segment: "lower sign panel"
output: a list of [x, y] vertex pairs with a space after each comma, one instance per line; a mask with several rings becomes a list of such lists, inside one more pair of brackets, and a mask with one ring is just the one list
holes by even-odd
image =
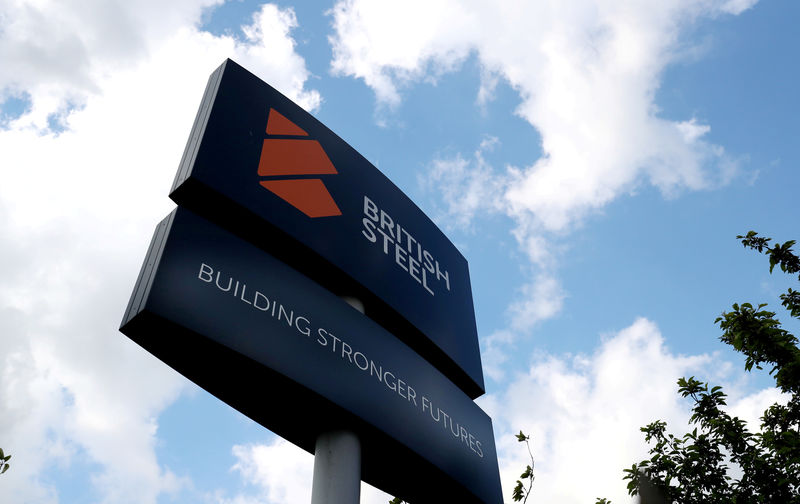
[[303, 275], [255, 247], [180, 207], [159, 224], [120, 330], [156, 356], [216, 396], [274, 432], [312, 453], [316, 437], [322, 432], [343, 428], [355, 431], [362, 440], [362, 476], [365, 481], [412, 502], [502, 502], [494, 438], [490, 418], [458, 387], [393, 335]]

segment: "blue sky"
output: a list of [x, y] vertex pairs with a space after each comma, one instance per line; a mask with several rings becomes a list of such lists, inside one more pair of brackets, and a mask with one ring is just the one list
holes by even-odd
[[[675, 380], [688, 374], [726, 386], [732, 412], [752, 421], [779, 396], [765, 375], [743, 375], [741, 358], [721, 345], [712, 320], [736, 301], [775, 302], [790, 281], [767, 272], [766, 262], [734, 239], [751, 229], [781, 241], [797, 238], [798, 128], [797, 2], [782, 0], [503, 2], [409, 1], [387, 5], [359, 0], [268, 4], [247, 1], [105, 2], [0, 2], [0, 447], [13, 455], [11, 470], [0, 478], [0, 501], [22, 502], [282, 504], [309, 501], [312, 458], [199, 389], [116, 331], [155, 224], [174, 207], [167, 195], [207, 79], [224, 58], [231, 57], [298, 102], [370, 160], [435, 220], [468, 259], [488, 392], [478, 402], [493, 418], [504, 490], [509, 492], [526, 459], [512, 435], [521, 428], [532, 435], [538, 470], [533, 501], [579, 503], [601, 496], [628, 503], [621, 471], [647, 452], [638, 427], [660, 417], [683, 429], [689, 406], [677, 398]], [[365, 485], [362, 502], [386, 502], [386, 496]]]

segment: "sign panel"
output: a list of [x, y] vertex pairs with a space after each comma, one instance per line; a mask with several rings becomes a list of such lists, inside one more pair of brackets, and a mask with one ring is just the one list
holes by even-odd
[[423, 358], [389, 332], [304, 275], [256, 247], [183, 208], [178, 208], [158, 226], [120, 330], [159, 358], [241, 412], [285, 438], [313, 453], [317, 435], [338, 428], [353, 429], [362, 441], [363, 480], [412, 502], [438, 502], [451, 501], [501, 503], [502, 499], [491, 420], [463, 391]]
[[457, 249], [408, 197], [349, 145], [296, 104], [229, 59], [212, 74], [170, 195], [176, 202], [230, 230], [306, 274], [336, 294], [358, 296], [365, 304], [368, 315], [420, 353], [474, 399], [485, 392], [467, 263]]

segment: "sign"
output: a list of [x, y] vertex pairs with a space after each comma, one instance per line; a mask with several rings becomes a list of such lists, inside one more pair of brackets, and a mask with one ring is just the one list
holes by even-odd
[[317, 435], [340, 427], [352, 430], [361, 438], [363, 480], [412, 502], [502, 502], [491, 419], [442, 373], [389, 332], [304, 275], [256, 247], [183, 208], [178, 208], [157, 227], [120, 330], [153, 354], [230, 405], [271, 430], [312, 453]]
[[356, 296], [365, 303], [367, 315], [422, 354], [472, 398], [485, 393], [467, 261], [425, 214], [402, 192], [361, 155], [307, 112], [233, 61], [227, 60], [210, 78], [170, 196], [181, 205], [230, 230], [307, 275], [336, 294]]

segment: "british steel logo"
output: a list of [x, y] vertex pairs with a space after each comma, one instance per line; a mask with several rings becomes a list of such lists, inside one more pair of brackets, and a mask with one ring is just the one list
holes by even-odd
[[[269, 112], [266, 130], [267, 136], [264, 140], [257, 174], [262, 177], [259, 184], [311, 218], [338, 216], [342, 214], [323, 182], [317, 175], [334, 175], [338, 173], [319, 142], [310, 138], [307, 132], [271, 107]], [[431, 296], [435, 295], [433, 280], [442, 281], [448, 293], [451, 289], [449, 273], [414, 235], [387, 212], [381, 208], [368, 196], [363, 195], [362, 236], [376, 245], [384, 254], [393, 258], [397, 265], [408, 273]]]
[[266, 130], [268, 137], [264, 139], [257, 174], [263, 178], [259, 184], [311, 218], [339, 216], [341, 212], [321, 179], [309, 177], [315, 175], [330, 175], [338, 173], [334, 166], [318, 141], [308, 138], [308, 133], [274, 109], [270, 109]]

